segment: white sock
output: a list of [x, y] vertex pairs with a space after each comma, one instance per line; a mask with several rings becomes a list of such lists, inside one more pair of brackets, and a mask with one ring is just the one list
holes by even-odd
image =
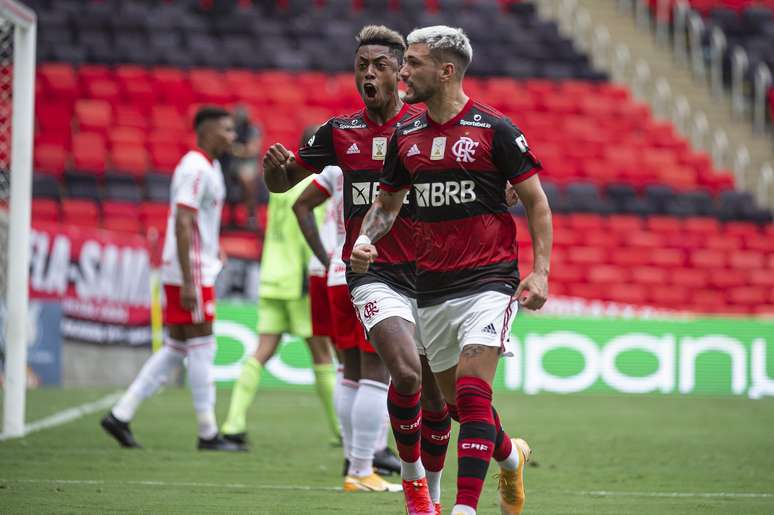
[[170, 372], [181, 364], [185, 356], [185, 344], [167, 337], [165, 345], [149, 358], [125, 393], [112, 409], [113, 415], [122, 422], [130, 422], [141, 402], [157, 391], [159, 387], [165, 383]]
[[431, 499], [434, 503], [439, 503], [441, 495], [441, 482], [442, 470], [436, 472], [427, 470], [426, 473], [426, 477], [429, 491]]
[[359, 383], [359, 387], [352, 409], [351, 418], [353, 431], [350, 455], [350, 463], [349, 474], [359, 477], [367, 476], [373, 473], [373, 459], [382, 429], [387, 410], [387, 385], [374, 380], [362, 379]]
[[410, 481], [422, 478], [426, 476], [425, 470], [420, 458], [415, 462], [408, 462], [401, 460], [401, 476], [403, 480]]
[[216, 348], [214, 335], [210, 335], [187, 340], [188, 356], [188, 378], [198, 425], [198, 436], [203, 439], [211, 439], [217, 435], [218, 430], [214, 412], [215, 402], [215, 388], [212, 370], [212, 365]]
[[352, 424], [352, 412], [353, 406], [358, 390], [358, 383], [354, 381], [342, 378], [340, 392], [337, 397], [338, 401], [335, 406], [337, 416], [341, 424], [343, 449], [345, 458], [350, 459], [353, 429]]
[[[344, 380], [343, 373], [343, 365], [338, 364], [336, 370], [336, 378], [334, 386], [333, 397], [334, 409], [338, 420], [338, 406], [341, 401], [340, 396], [341, 396], [343, 387], [342, 382]], [[340, 419], [339, 422], [339, 428], [341, 434], [343, 432]], [[343, 445], [343, 435], [342, 437], [342, 447]]]
[[452, 511], [452, 515], [476, 515], [476, 510], [466, 505], [455, 505]]
[[385, 419], [383, 423], [380, 435], [377, 441], [376, 451], [380, 451], [388, 447], [388, 440], [391, 429], [389, 415], [385, 410]]
[[514, 471], [517, 470], [520, 460], [520, 454], [518, 449], [516, 445], [512, 445], [512, 450], [510, 454], [506, 459], [502, 461], [498, 461], [498, 465], [503, 469]]

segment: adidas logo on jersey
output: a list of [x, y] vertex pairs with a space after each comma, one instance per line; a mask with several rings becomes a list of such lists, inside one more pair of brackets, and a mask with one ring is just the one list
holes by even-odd
[[482, 329], [482, 333], [486, 334], [497, 335], [497, 332], [495, 328], [493, 323], [491, 323]]
[[406, 155], [406, 157], [412, 157], [412, 156], [420, 154], [420, 150], [418, 148], [416, 144], [414, 144], [408, 151]]
[[354, 143], [347, 149], [346, 154], [356, 154], [360, 153], [360, 150], [356, 143]]

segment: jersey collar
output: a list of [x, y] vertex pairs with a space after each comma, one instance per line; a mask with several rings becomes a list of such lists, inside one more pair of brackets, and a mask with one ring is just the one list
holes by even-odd
[[472, 98], [468, 98], [468, 100], [461, 110], [456, 115], [446, 122], [441, 124], [433, 120], [427, 111], [427, 118], [429, 125], [440, 129], [444, 129], [451, 126], [456, 124], [463, 116], [465, 116], [472, 107], [474, 102], [473, 102]]
[[199, 154], [206, 158], [209, 163], [213, 165], [216, 159], [210, 157], [204, 150], [197, 146], [196, 146], [191, 149], [191, 151]]
[[402, 107], [398, 113], [392, 118], [388, 120], [384, 124], [380, 125], [368, 117], [368, 112], [366, 108], [363, 108], [363, 118], [365, 122], [369, 127], [373, 128], [377, 128], [390, 127], [396, 124], [406, 113], [409, 110], [410, 106], [409, 104], [404, 102]]

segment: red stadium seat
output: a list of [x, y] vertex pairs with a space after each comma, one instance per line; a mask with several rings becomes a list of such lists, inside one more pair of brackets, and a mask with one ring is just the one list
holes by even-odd
[[712, 289], [699, 289], [697, 290], [692, 290], [690, 303], [696, 310], [707, 312], [716, 312], [724, 307], [726, 303], [726, 297], [720, 290]]
[[669, 270], [667, 278], [668, 283], [674, 284], [691, 288], [702, 288], [707, 287], [709, 274], [715, 272], [709, 272], [705, 270], [693, 268], [674, 268], [676, 269]]
[[712, 268], [717, 269], [725, 267], [727, 262], [727, 256], [723, 251], [698, 249], [691, 252], [690, 261], [694, 266], [702, 268]]
[[102, 224], [102, 228], [105, 230], [117, 232], [135, 233], [139, 233], [143, 232], [143, 227], [139, 219], [120, 216], [122, 217], [104, 217]]
[[641, 231], [633, 231], [624, 235], [624, 239], [630, 246], [645, 249], [652, 249], [659, 248], [664, 246], [664, 240], [657, 233]]
[[116, 126], [136, 128], [142, 130], [146, 130], [148, 127], [148, 119], [137, 106], [123, 105], [118, 105], [115, 110], [115, 117], [114, 121]]
[[135, 80], [150, 80], [150, 75], [148, 69], [139, 65], [117, 65], [114, 69], [114, 75], [116, 79], [123, 83]]
[[728, 296], [731, 302], [738, 305], [759, 305], [767, 303], [767, 289], [762, 287], [736, 287], [738, 288], [733, 288], [728, 292]]
[[102, 204], [102, 211], [103, 217], [118, 218], [124, 217], [131, 218], [138, 218], [139, 214], [138, 207], [134, 204], [126, 202], [107, 201]]
[[723, 226], [723, 234], [727, 236], [739, 236], [745, 238], [757, 238], [761, 236], [760, 228], [755, 223], [736, 221], [725, 222]]
[[766, 254], [774, 255], [774, 236], [758, 235], [746, 237], [744, 244], [745, 248], [765, 253]]
[[628, 282], [630, 274], [625, 269], [612, 265], [597, 265], [590, 267], [588, 275], [589, 282], [601, 284], [620, 284]]
[[52, 103], [48, 100], [37, 104], [37, 111], [39, 114], [37, 118], [38, 125], [41, 132], [46, 133], [66, 134], [68, 140], [72, 129], [72, 124], [74, 109], [73, 103]]
[[617, 284], [609, 286], [607, 298], [612, 301], [627, 304], [641, 305], [647, 303], [649, 296], [649, 292], [647, 288], [639, 285], [625, 284], [627, 285]]
[[622, 247], [624, 248], [618, 248], [611, 251], [608, 258], [611, 264], [626, 267], [645, 265], [650, 264], [650, 258], [647, 252], [643, 252], [642, 249], [636, 248]]
[[106, 79], [112, 79], [113, 75], [112, 69], [108, 66], [95, 64], [83, 64], [78, 69], [78, 78], [86, 85], [94, 81]]
[[672, 275], [667, 273], [665, 269], [657, 267], [638, 267], [631, 270], [631, 279], [636, 283], [647, 285], [657, 286], [667, 284], [669, 284]]
[[105, 134], [112, 124], [112, 110], [111, 106], [107, 101], [101, 100], [78, 100], [75, 105], [75, 119], [78, 126], [81, 131], [93, 131]]
[[691, 289], [675, 285], [665, 285], [661, 288], [650, 288], [650, 297], [652, 302], [664, 307], [681, 310], [686, 308], [686, 303], [688, 302]]
[[692, 217], [684, 220], [683, 226], [686, 231], [698, 234], [709, 235], [720, 234], [721, 230], [720, 224], [717, 219], [702, 217]]
[[612, 215], [608, 217], [607, 222], [608, 227], [614, 232], [619, 233], [625, 233], [643, 230], [643, 222], [641, 218], [633, 215]]
[[169, 205], [162, 203], [145, 203], [140, 206], [140, 217], [145, 227], [149, 229], [154, 228], [157, 232], [159, 237], [162, 237], [166, 229], [169, 213]]
[[67, 158], [68, 154], [64, 146], [42, 144], [44, 145], [36, 145], [34, 152], [34, 169], [60, 178], [63, 174], [67, 164]]
[[166, 130], [170, 131], [183, 132], [190, 130], [189, 126], [180, 112], [175, 106], [169, 105], [154, 105], [151, 110], [151, 124], [154, 128]]
[[563, 283], [579, 283], [584, 281], [586, 277], [586, 271], [584, 267], [568, 264], [564, 264], [561, 266], [552, 267], [551, 274], [551, 282], [555, 281]]
[[678, 267], [683, 266], [686, 262], [686, 254], [683, 250], [667, 248], [656, 248], [651, 250], [647, 253], [649, 256], [649, 262], [654, 265], [665, 267]]
[[597, 247], [583, 246], [574, 246], [568, 248], [568, 262], [581, 265], [593, 265], [607, 262], [606, 261], [606, 250]]
[[738, 237], [733, 235], [719, 234], [711, 234], [706, 237], [705, 248], [724, 251], [730, 251], [738, 249], [742, 247], [742, 240]]
[[65, 199], [62, 203], [62, 211], [64, 223], [75, 225], [82, 225], [94, 227], [98, 225], [99, 221], [99, 211], [96, 203], [92, 201], [88, 200]]
[[605, 224], [605, 219], [597, 215], [581, 213], [574, 213], [567, 216], [567, 222], [572, 229], [580, 231], [602, 231]]
[[59, 63], [47, 63], [42, 65], [38, 69], [38, 73], [43, 85], [43, 90], [47, 99], [66, 102], [72, 104], [80, 95], [77, 76], [73, 67], [67, 64]]
[[177, 147], [172, 147], [165, 145], [151, 145], [151, 164], [153, 169], [158, 171], [172, 173], [182, 157], [181, 153]]
[[762, 268], [760, 269], [754, 269], [749, 272], [749, 284], [754, 286], [758, 286], [772, 288], [772, 292], [774, 292], [774, 270]]
[[111, 149], [119, 148], [123, 146], [146, 146], [146, 134], [143, 130], [133, 127], [116, 127], [109, 132], [108, 137]]
[[735, 269], [744, 270], [763, 268], [765, 261], [764, 254], [756, 251], [740, 251], [731, 252], [729, 255], [729, 262], [731, 267]]
[[74, 166], [76, 170], [98, 173], [104, 173], [106, 165], [107, 155], [106, 145], [104, 139], [100, 134], [90, 133], [80, 133], [73, 136], [72, 150]]
[[747, 281], [747, 275], [744, 271], [736, 270], [717, 270], [709, 273], [709, 284], [717, 288], [725, 289], [745, 285]]
[[134, 176], [139, 177], [144, 175], [148, 168], [148, 155], [145, 147], [137, 145], [123, 145], [112, 150], [112, 163], [115, 170], [126, 172]]
[[114, 80], [105, 78], [105, 79], [94, 80], [86, 84], [86, 93], [90, 99], [103, 100], [107, 102], [112, 106], [119, 104], [121, 102], [122, 96], [118, 83]]
[[61, 221], [60, 207], [58, 202], [50, 199], [33, 199], [32, 203], [31, 212], [33, 222], [48, 222], [57, 223]]
[[645, 225], [648, 230], [651, 231], [668, 234], [682, 233], [684, 229], [682, 220], [674, 217], [658, 216], [651, 216], [645, 219]]

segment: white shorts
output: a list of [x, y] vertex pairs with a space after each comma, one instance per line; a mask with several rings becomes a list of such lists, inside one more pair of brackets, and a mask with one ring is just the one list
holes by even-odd
[[509, 295], [493, 291], [488, 291], [459, 298], [454, 298], [437, 305], [419, 308], [419, 324], [428, 361], [433, 372], [440, 372], [456, 366], [461, 352], [464, 346], [473, 344], [498, 347], [506, 354], [510, 339], [511, 322], [518, 309], [518, 303]]
[[355, 287], [351, 292], [352, 301], [357, 311], [359, 319], [365, 328], [367, 334], [380, 322], [391, 317], [399, 317], [413, 324], [415, 328], [415, 343], [419, 354], [424, 355], [425, 353], [419, 330], [417, 306], [416, 300], [401, 293], [384, 283], [370, 283]]

